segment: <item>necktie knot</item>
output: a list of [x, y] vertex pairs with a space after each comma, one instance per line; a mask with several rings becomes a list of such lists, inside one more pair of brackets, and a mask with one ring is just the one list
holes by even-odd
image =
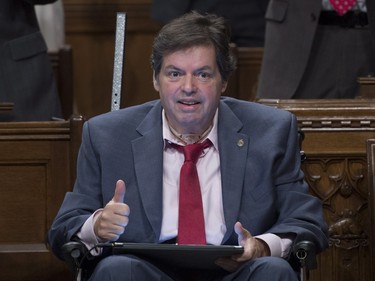
[[211, 144], [211, 143], [207, 138], [205, 141], [201, 143], [189, 144], [180, 148], [183, 152], [184, 153], [185, 161], [186, 162], [190, 161], [196, 164], [204, 149], [209, 147]]

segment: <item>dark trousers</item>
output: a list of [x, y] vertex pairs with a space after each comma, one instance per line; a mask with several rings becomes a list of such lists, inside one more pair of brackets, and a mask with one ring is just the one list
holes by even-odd
[[118, 255], [114, 255], [103, 259], [96, 267], [89, 281], [141, 281], [145, 280], [150, 281], [190, 281], [194, 280], [207, 281], [271, 281], [298, 281], [297, 275], [288, 262], [281, 258], [269, 257], [260, 258], [246, 263], [240, 269], [233, 273], [229, 273], [222, 270], [214, 271], [207, 271], [193, 272], [190, 270], [183, 270], [172, 268], [162, 270], [163, 267], [157, 266], [151, 263], [133, 256]]
[[370, 32], [368, 27], [356, 27], [350, 28], [331, 25], [319, 25], [317, 30], [308, 64], [296, 93], [293, 98], [305, 99], [313, 97], [320, 98], [355, 98], [359, 93], [359, 85], [357, 81], [358, 77], [364, 77], [370, 75], [375, 75], [375, 47], [371, 39]]

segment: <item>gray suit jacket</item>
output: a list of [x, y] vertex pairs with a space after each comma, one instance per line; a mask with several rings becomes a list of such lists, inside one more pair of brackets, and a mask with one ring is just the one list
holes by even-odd
[[[266, 15], [267, 24], [266, 27], [266, 41], [257, 96], [261, 98], [274, 98], [287, 99], [293, 97], [302, 78], [310, 55], [322, 5], [320, 0], [270, 0]], [[375, 6], [374, 1], [366, 1], [370, 24], [371, 33], [375, 44]], [[277, 89], [277, 93], [275, 96], [275, 89]]]
[[[315, 197], [308, 194], [308, 186], [303, 180], [304, 176], [300, 169], [300, 156], [298, 147], [297, 124], [295, 117], [290, 113], [262, 105], [223, 97], [219, 106], [218, 136], [221, 167], [224, 213], [227, 230], [221, 244], [238, 244], [237, 237], [233, 229], [235, 222], [240, 221], [254, 235], [265, 233], [295, 233], [298, 239], [304, 237], [316, 242], [318, 252], [327, 247], [326, 226], [323, 220], [321, 202]], [[67, 194], [59, 212], [49, 232], [49, 241], [55, 253], [61, 257], [61, 246], [75, 235], [89, 216], [97, 209], [106, 205], [113, 197], [115, 184], [118, 179], [123, 179], [126, 184], [125, 202], [131, 209], [129, 223], [119, 241], [158, 243], [161, 230], [162, 216], [162, 171], [163, 151], [161, 105], [158, 100], [146, 104], [108, 113], [94, 118], [85, 123], [83, 131], [83, 142], [79, 153], [77, 179], [73, 192]]]
[[47, 54], [47, 46], [40, 32], [34, 8], [34, 4], [47, 4], [57, 0], [32, 1], [18, 0], [2, 0], [0, 3], [0, 102], [13, 102], [15, 106], [11, 114], [0, 113], [0, 121], [26, 121], [49, 120], [53, 117], [61, 117], [62, 115], [53, 70]]

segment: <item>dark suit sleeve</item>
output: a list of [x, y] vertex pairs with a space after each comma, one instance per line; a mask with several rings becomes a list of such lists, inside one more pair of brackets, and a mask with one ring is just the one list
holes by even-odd
[[276, 234], [289, 233], [293, 233], [297, 236], [295, 240], [302, 240], [307, 239], [315, 243], [319, 252], [327, 247], [327, 226], [323, 219], [323, 211], [322, 202], [316, 197], [309, 194], [307, 184], [304, 180], [304, 175], [300, 168], [300, 156], [298, 147], [297, 124], [296, 118], [292, 115], [289, 129], [284, 135], [286, 136], [280, 138], [280, 145], [286, 149], [283, 152], [283, 157], [278, 158], [275, 164], [275, 176], [274, 181], [277, 194], [277, 200], [276, 202], [279, 215], [277, 222], [268, 231]]
[[375, 2], [373, 1], [368, 0], [366, 1], [367, 9], [367, 14], [370, 26], [371, 35], [372, 37], [373, 43], [375, 46]]
[[100, 169], [98, 163], [98, 159], [91, 142], [88, 122], [85, 122], [83, 129], [82, 143], [78, 157], [77, 166], [77, 178], [73, 192], [68, 192], [65, 197], [60, 209], [52, 225], [48, 234], [48, 241], [51, 246], [54, 253], [59, 257], [61, 257], [61, 248], [63, 244], [71, 240], [74, 235], [78, 232], [86, 220], [98, 209], [103, 207], [100, 178]]

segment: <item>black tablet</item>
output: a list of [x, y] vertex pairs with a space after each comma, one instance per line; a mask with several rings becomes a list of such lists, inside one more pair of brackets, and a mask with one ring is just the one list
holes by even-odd
[[135, 255], [159, 262], [166, 263], [177, 267], [184, 268], [209, 269], [217, 269], [218, 267], [214, 261], [221, 257], [229, 257], [233, 255], [243, 254], [243, 246], [221, 245], [217, 246], [213, 245], [189, 245], [167, 244], [137, 243], [114, 243], [113, 250], [112, 248], [113, 254], [131, 254]]

